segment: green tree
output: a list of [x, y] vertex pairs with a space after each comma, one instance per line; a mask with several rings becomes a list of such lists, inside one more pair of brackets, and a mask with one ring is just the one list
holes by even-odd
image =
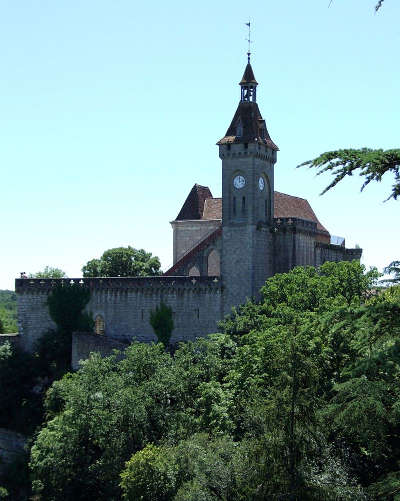
[[400, 359], [400, 286], [375, 293], [376, 269], [368, 272], [357, 262], [327, 263], [319, 269], [299, 268], [267, 280], [259, 303], [247, 302], [220, 325], [224, 332], [179, 345], [173, 356], [160, 344], [133, 343], [125, 352], [125, 357], [114, 356], [105, 358], [93, 354], [76, 373], [67, 375], [48, 389], [46, 400], [46, 422], [36, 437], [31, 452], [31, 471], [35, 491], [43, 500], [70, 499], [125, 499], [229, 500], [300, 499], [349, 500], [366, 499], [366, 493], [392, 496], [398, 487], [398, 465], [400, 461], [400, 392], [398, 388]]
[[43, 334], [36, 346], [36, 350], [39, 356], [39, 360], [43, 362], [43, 369], [50, 368], [52, 362], [55, 364], [55, 375], [60, 376], [71, 367], [72, 333], [78, 331], [93, 332], [94, 322], [90, 314], [83, 311], [90, 298], [90, 290], [82, 284], [74, 283], [68, 283], [64, 284], [59, 284], [53, 288], [48, 296], [47, 301], [50, 316], [57, 326], [56, 330], [51, 330]]
[[388, 266], [384, 268], [384, 273], [390, 275], [394, 275], [390, 278], [383, 281], [389, 284], [396, 284], [400, 283], [400, 261], [392, 261]]
[[163, 343], [166, 348], [169, 344], [170, 340], [174, 327], [173, 316], [171, 307], [168, 306], [162, 302], [155, 310], [150, 311], [150, 323], [156, 335], [159, 342]]
[[66, 273], [62, 270], [61, 269], [48, 266], [46, 266], [43, 270], [36, 273], [31, 273], [29, 274], [29, 278], [52, 278], [56, 279], [61, 278], [67, 278], [67, 277]]
[[393, 198], [395, 201], [400, 194], [400, 149], [393, 149], [387, 150], [377, 149], [364, 148], [360, 149], [349, 149], [337, 150], [323, 153], [314, 159], [302, 163], [298, 167], [307, 166], [318, 170], [317, 175], [330, 171], [334, 177], [333, 181], [323, 190], [322, 195], [335, 186], [347, 176], [351, 176], [356, 172], [365, 179], [361, 187], [361, 191], [372, 181], [380, 182], [385, 174], [393, 173], [394, 181], [391, 192], [386, 200]]
[[82, 269], [83, 277], [120, 277], [151, 276], [163, 274], [160, 270], [160, 263], [159, 258], [142, 249], [138, 250], [129, 246], [110, 249], [104, 252], [100, 259], [91, 259]]
[[121, 485], [123, 492], [123, 498], [131, 501], [142, 500], [148, 500], [167, 501], [173, 498], [176, 491], [176, 486], [178, 474], [178, 466], [175, 458], [172, 458], [170, 452], [167, 447], [156, 447], [151, 443], [133, 455], [131, 459], [127, 462], [124, 470], [121, 474]]
[[17, 316], [16, 295], [14, 291], [4, 290], [0, 290], [0, 319], [3, 325], [3, 333], [13, 333], [17, 332]]
[[3, 323], [1, 317], [0, 319], [0, 334], [4, 333], [4, 328]]

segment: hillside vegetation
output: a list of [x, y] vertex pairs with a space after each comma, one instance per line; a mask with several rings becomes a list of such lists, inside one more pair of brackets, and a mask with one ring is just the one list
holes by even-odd
[[[314, 500], [399, 500], [400, 489], [400, 286], [377, 290], [378, 273], [374, 269], [368, 272], [357, 262], [326, 263], [318, 269], [297, 267], [289, 273], [273, 276], [262, 289], [262, 301], [243, 304], [220, 324], [220, 333], [180, 345], [173, 354], [161, 344], [132, 343], [122, 359], [115, 355], [104, 359], [95, 353], [73, 374], [69, 373], [53, 383], [45, 394], [43, 410], [33, 435], [29, 466], [31, 473], [24, 478], [32, 499], [44, 501], [73, 500], [211, 501]], [[0, 378], [17, 365], [11, 349], [0, 351]], [[0, 388], [3, 409], [16, 401], [15, 386]], [[12, 493], [13, 485], [3, 479], [3, 485]], [[42, 354], [48, 354], [50, 345], [46, 344]]]
[[17, 332], [17, 310], [16, 295], [14, 291], [6, 290], [0, 290], [0, 319], [3, 326], [4, 333], [12, 333]]

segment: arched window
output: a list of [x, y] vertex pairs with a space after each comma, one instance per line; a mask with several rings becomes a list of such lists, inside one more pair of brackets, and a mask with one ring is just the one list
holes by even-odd
[[208, 276], [220, 276], [220, 257], [219, 252], [215, 249], [213, 249], [208, 256], [207, 266], [208, 268]]
[[200, 276], [200, 273], [198, 268], [196, 267], [198, 266], [194, 266], [190, 268], [189, 273], [188, 275], [191, 276]]
[[105, 324], [104, 319], [101, 315], [97, 315], [95, 319], [95, 333], [101, 335], [103, 335], [105, 331]]

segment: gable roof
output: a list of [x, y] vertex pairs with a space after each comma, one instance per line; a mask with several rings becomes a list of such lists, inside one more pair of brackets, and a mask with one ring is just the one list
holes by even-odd
[[205, 200], [203, 213], [201, 219], [206, 220], [222, 219], [222, 198], [209, 198]]
[[[315, 222], [317, 226], [317, 232], [324, 235], [324, 239], [331, 236], [326, 229], [320, 222], [312, 208], [307, 200], [302, 198], [274, 191], [274, 219], [285, 218], [296, 218]], [[220, 226], [175, 263], [171, 268], [164, 273], [164, 275], [171, 275], [178, 269], [183, 266], [195, 255], [216, 239], [222, 235], [222, 226]], [[200, 218], [195, 219], [210, 220], [222, 219], [222, 198], [211, 198], [204, 199], [203, 206], [203, 212]], [[184, 205], [184, 207], [192, 193], [194, 188], [200, 185], [195, 185], [189, 195]], [[207, 187], [200, 187], [206, 189], [211, 193]], [[179, 215], [183, 212], [183, 206]], [[186, 219], [193, 219], [195, 218], [183, 218]]]
[[212, 199], [212, 193], [208, 187], [195, 184], [191, 190], [184, 203], [176, 219], [177, 220], [192, 220], [201, 219], [203, 214], [205, 199]]
[[302, 198], [278, 192], [274, 192], [274, 218], [296, 218], [315, 222], [317, 225], [317, 230], [329, 234], [325, 227], [321, 224], [307, 200]]
[[[222, 219], [222, 198], [213, 198], [209, 188], [195, 184], [188, 196], [181, 210], [178, 215], [177, 220], [187, 220], [194, 219], [209, 220]], [[309, 203], [306, 199], [274, 191], [274, 218], [296, 218], [315, 222], [317, 225], [317, 231], [329, 234], [328, 230], [322, 225]]]

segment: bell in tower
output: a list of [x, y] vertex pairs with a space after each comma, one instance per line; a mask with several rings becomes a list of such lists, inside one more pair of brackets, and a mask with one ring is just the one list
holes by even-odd
[[250, 62], [250, 53], [248, 53], [248, 62], [243, 75], [242, 79], [239, 84], [241, 87], [241, 102], [256, 102], [256, 88], [258, 84], [255, 79], [253, 71]]

